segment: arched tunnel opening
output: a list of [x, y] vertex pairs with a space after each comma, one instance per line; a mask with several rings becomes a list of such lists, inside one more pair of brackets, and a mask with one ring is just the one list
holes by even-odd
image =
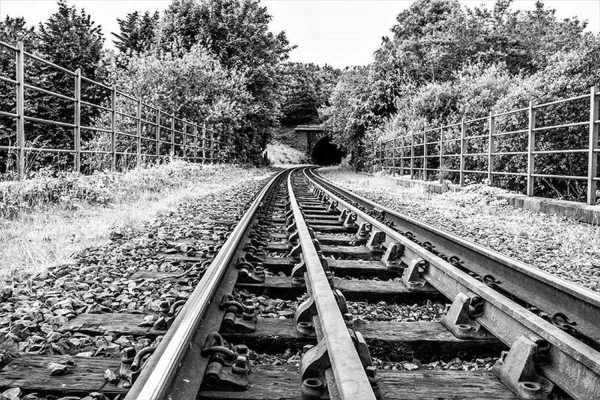
[[346, 154], [338, 148], [335, 144], [331, 143], [331, 139], [327, 136], [325, 136], [318, 141], [315, 145], [312, 152], [312, 159], [315, 164], [324, 166], [328, 165], [332, 165], [341, 163], [342, 158]]

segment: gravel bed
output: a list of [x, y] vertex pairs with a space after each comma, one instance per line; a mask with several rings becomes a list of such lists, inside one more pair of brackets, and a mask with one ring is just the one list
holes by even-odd
[[445, 305], [427, 300], [422, 304], [418, 304], [408, 305], [404, 304], [388, 303], [381, 301], [375, 304], [364, 302], [357, 302], [347, 301], [348, 311], [358, 319], [366, 321], [379, 321], [410, 322], [421, 321], [438, 322], [444, 314]]
[[297, 301], [289, 300], [284, 300], [276, 298], [272, 298], [262, 295], [256, 295], [246, 290], [237, 290], [233, 293], [241, 298], [243, 302], [247, 302], [251, 301], [261, 317], [264, 318], [293, 319], [296, 307], [301, 298]]
[[441, 194], [430, 193], [421, 188], [406, 188], [399, 186], [390, 186], [388, 180], [363, 174], [358, 174], [338, 169], [321, 169], [320, 173], [329, 180], [373, 201], [412, 217], [470, 240], [589, 289], [600, 292], [600, 226], [587, 224], [563, 217], [514, 208], [501, 201], [497, 200], [495, 196], [501, 189], [480, 185], [475, 185], [458, 192], [448, 192]]
[[[110, 242], [102, 247], [88, 248], [77, 255], [75, 262], [56, 266], [45, 271], [10, 283], [0, 294], [0, 361], [2, 365], [22, 353], [47, 355], [58, 354], [92, 357], [119, 358], [124, 348], [133, 347], [137, 350], [157, 344], [162, 338], [136, 337], [108, 332], [98, 336], [64, 332], [60, 328], [73, 318], [83, 313], [129, 313], [146, 314], [145, 323], [151, 326], [156, 323], [161, 310], [165, 306], [188, 298], [204, 272], [202, 262], [168, 261], [167, 257], [172, 254], [194, 256], [209, 260], [216, 251], [215, 245], [224, 241], [236, 223], [221, 225], [204, 222], [225, 217], [231, 221], [239, 219], [247, 205], [268, 180], [259, 181], [255, 180], [183, 203], [174, 211], [162, 214], [139, 230], [113, 231]], [[133, 274], [140, 271], [175, 272], [177, 276], [161, 279], [129, 279]], [[166, 320], [159, 326], [166, 328]]]
[[483, 370], [487, 371], [491, 370], [497, 359], [494, 357], [486, 357], [467, 361], [459, 358], [455, 358], [447, 362], [442, 361], [440, 360], [428, 363], [421, 363], [421, 361], [417, 359], [394, 362], [387, 361], [376, 358], [373, 358], [373, 365], [382, 370], [398, 370], [402, 371], [425, 370], [451, 370], [474, 371]]
[[295, 367], [299, 367], [301, 362], [302, 354], [301, 352], [294, 352], [290, 349], [287, 349], [284, 353], [272, 355], [273, 354], [257, 353], [251, 350], [249, 357], [253, 365], [268, 365], [279, 366], [289, 364]]

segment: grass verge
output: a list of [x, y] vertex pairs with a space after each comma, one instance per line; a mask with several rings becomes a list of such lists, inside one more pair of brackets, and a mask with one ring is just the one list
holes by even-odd
[[137, 230], [160, 213], [168, 212], [187, 199], [202, 197], [214, 192], [221, 191], [247, 180], [264, 178], [273, 172], [266, 169], [244, 168], [228, 165], [210, 165], [202, 166], [179, 161], [175, 161], [168, 164], [122, 173], [105, 173], [92, 176], [75, 175], [52, 177], [47, 176], [24, 182], [10, 182], [11, 192], [4, 186], [4, 199], [21, 199], [24, 203], [10, 213], [0, 216], [0, 282], [37, 272], [55, 264], [69, 262], [73, 254], [88, 246], [98, 246], [109, 239], [111, 232], [115, 230], [128, 231]]

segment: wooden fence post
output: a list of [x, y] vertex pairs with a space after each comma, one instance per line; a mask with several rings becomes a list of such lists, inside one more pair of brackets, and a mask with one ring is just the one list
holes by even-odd
[[599, 109], [598, 111], [599, 102], [597, 94], [599, 89], [595, 86], [590, 89], [590, 110], [589, 133], [588, 173], [588, 179], [587, 202], [590, 205], [595, 205], [597, 198], [596, 193], [598, 186], [598, 182], [593, 178], [597, 178], [598, 160], [599, 154], [596, 152], [598, 148], [599, 132], [597, 120], [599, 119]]
[[161, 113], [160, 109], [156, 109], [156, 129], [155, 133], [156, 147], [155, 152], [156, 150], [156, 161], [157, 163], [160, 156], [160, 151], [161, 141], [160, 134], [161, 120], [160, 122]]
[[142, 144], [142, 127], [141, 123], [142, 117], [142, 104], [141, 99], [137, 98], [136, 121], [136, 129], [137, 143], [136, 166], [139, 167], [141, 166]]
[[488, 147], [488, 185], [492, 186], [493, 182], [493, 162], [494, 144], [495, 122], [495, 118], [492, 112], [490, 110], [489, 119], [489, 124]]
[[74, 97], [75, 99], [74, 108], [74, 168], [76, 172], [81, 172], [81, 69], [79, 68], [75, 71], [74, 84]]
[[116, 86], [113, 85], [111, 91], [111, 171], [115, 172], [116, 168]]
[[460, 148], [460, 153], [459, 176], [459, 182], [460, 186], [464, 186], [464, 182], [465, 158], [464, 153], [465, 155], [465, 117], [463, 116], [461, 120], [461, 125]]
[[18, 148], [17, 161], [17, 167], [20, 180], [25, 178], [25, 141], [24, 118], [24, 47], [23, 42], [19, 42], [16, 54], [16, 78], [17, 82], [16, 89], [16, 112], [18, 116], [16, 124], [17, 144]]
[[530, 100], [528, 110], [528, 152], [527, 175], [527, 196], [533, 196], [534, 190], [534, 181], [535, 179], [533, 175], [535, 172], [534, 154], [533, 153], [535, 150], [535, 115], [534, 104], [533, 100]]

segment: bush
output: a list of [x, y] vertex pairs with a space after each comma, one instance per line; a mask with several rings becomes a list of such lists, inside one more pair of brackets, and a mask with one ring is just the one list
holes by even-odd
[[189, 163], [173, 159], [171, 162], [149, 168], [138, 168], [126, 173], [110, 172], [102, 172], [91, 175], [84, 175], [72, 172], [57, 172], [48, 167], [37, 172], [32, 179], [22, 181], [0, 182], [0, 218], [14, 219], [25, 212], [51, 205], [60, 205], [74, 210], [83, 204], [104, 205], [112, 204], [145, 192], [161, 192], [166, 189], [180, 187], [203, 175], [210, 174], [213, 167]]

